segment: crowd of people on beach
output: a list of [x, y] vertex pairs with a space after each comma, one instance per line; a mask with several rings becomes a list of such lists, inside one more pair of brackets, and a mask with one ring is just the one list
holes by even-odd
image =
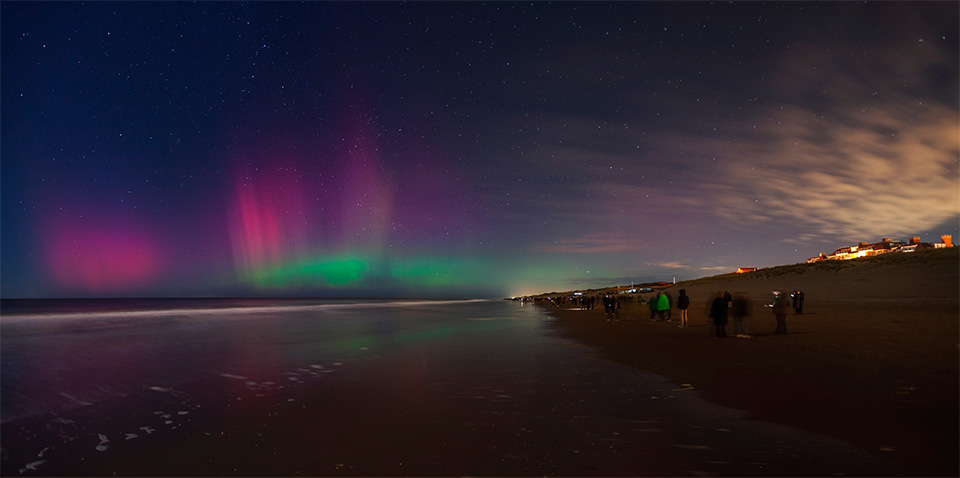
[[[646, 305], [649, 312], [649, 321], [673, 322], [674, 299], [668, 291], [661, 291], [648, 298], [637, 295], [602, 293], [588, 295], [580, 293], [571, 296], [561, 295], [555, 297], [549, 296], [526, 297], [518, 300], [532, 302], [538, 305], [561, 307], [570, 304], [582, 310], [593, 310], [599, 304], [603, 304], [606, 320], [620, 320], [621, 305], [637, 303]], [[732, 320], [733, 326], [732, 336], [739, 338], [752, 338], [747, 326], [747, 319], [752, 313], [752, 301], [746, 293], [740, 292], [733, 294], [726, 291], [717, 291], [712, 299], [707, 301], [706, 314], [710, 319], [715, 338], [728, 338], [726, 329]], [[805, 296], [803, 291], [797, 290], [790, 293], [790, 300], [781, 290], [773, 290], [773, 302], [764, 305], [772, 310], [777, 324], [773, 334], [780, 335], [787, 333], [786, 320], [788, 310], [792, 307], [796, 314], [803, 314]], [[680, 289], [676, 302], [676, 307], [680, 316], [678, 327], [684, 328], [689, 326], [689, 309], [692, 302], [685, 289]]]

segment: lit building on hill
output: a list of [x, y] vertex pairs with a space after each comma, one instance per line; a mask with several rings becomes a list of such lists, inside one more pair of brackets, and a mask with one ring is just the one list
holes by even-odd
[[872, 243], [861, 242], [857, 245], [838, 248], [833, 253], [828, 255], [822, 253], [818, 256], [809, 258], [805, 263], [811, 263], [823, 260], [847, 260], [894, 252], [905, 253], [913, 252], [924, 249], [953, 247], [951, 235], [942, 235], [940, 243], [929, 243], [921, 242], [920, 236], [912, 236], [909, 243], [884, 237], [880, 242]]
[[806, 260], [805, 263], [812, 263], [827, 259], [828, 255], [824, 253], [820, 253], [818, 256], [812, 257]]

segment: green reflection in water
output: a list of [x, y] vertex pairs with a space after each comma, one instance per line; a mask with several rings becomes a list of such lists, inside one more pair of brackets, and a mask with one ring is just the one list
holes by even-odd
[[365, 349], [380, 349], [392, 345], [405, 345], [452, 337], [458, 334], [482, 332], [510, 326], [503, 321], [495, 320], [471, 321], [466, 319], [462, 324], [452, 325], [448, 323], [435, 325], [408, 331], [399, 332], [388, 336], [364, 334], [353, 335], [335, 341], [328, 345], [340, 350], [345, 351]]

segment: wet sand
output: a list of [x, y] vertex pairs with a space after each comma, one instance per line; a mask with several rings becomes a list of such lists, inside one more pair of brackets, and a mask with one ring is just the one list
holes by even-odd
[[[558, 334], [601, 349], [605, 357], [697, 387], [709, 401], [746, 411], [750, 418], [783, 424], [850, 441], [869, 453], [903, 463], [909, 475], [957, 476], [960, 459], [960, 421], [958, 415], [960, 380], [958, 345], [960, 309], [957, 248], [945, 251], [808, 266], [796, 266], [742, 275], [730, 275], [681, 283], [665, 290], [676, 300], [679, 288], [686, 288], [692, 299], [689, 328], [679, 328], [679, 314], [674, 311], [673, 321], [650, 322], [647, 306], [633, 303], [622, 308], [619, 321], [606, 321], [601, 310], [586, 311], [551, 308]], [[753, 306], [748, 325], [752, 338], [715, 339], [706, 314], [707, 303], [716, 291], [743, 292], [751, 298]], [[776, 288], [786, 291], [803, 290], [807, 296], [802, 316], [791, 311], [787, 318], [788, 335], [772, 335], [776, 320], [763, 303], [772, 301], [771, 291]]]
[[[639, 377], [635, 369], [592, 358], [585, 350], [573, 346], [569, 363], [559, 356], [538, 362], [536, 375], [453, 372], [458, 378], [436, 381], [418, 392], [397, 376], [405, 370], [422, 368], [421, 357], [410, 356], [374, 373], [371, 369], [333, 386], [311, 386], [292, 392], [226, 402], [208, 390], [231, 382], [192, 384], [170, 392], [147, 391], [58, 416], [59, 421], [41, 416], [17, 428], [17, 436], [4, 439], [55, 445], [31, 463], [39, 463], [35, 471], [22, 466], [2, 470], [5, 476], [689, 476], [856, 476], [911, 475], [910, 470], [845, 443], [790, 427], [774, 426], [745, 418], [741, 412], [707, 403], [691, 385], [681, 386], [650, 376]], [[54, 437], [76, 437], [69, 443]], [[134, 431], [138, 438], [123, 438]]]
[[[390, 321], [370, 318], [388, 311], [350, 310], [348, 334], [341, 323], [318, 330], [316, 321], [281, 314], [233, 321], [211, 321], [185, 335], [182, 323], [159, 320], [142, 342], [160, 348], [159, 354], [124, 354], [123, 361], [96, 368], [104, 376], [134, 366], [133, 358], [191, 373], [197, 380], [164, 382], [173, 375], [151, 368], [139, 368], [152, 377], [147, 386], [82, 406], [35, 415], [2, 423], [3, 476], [722, 476], [866, 476], [914, 474], [915, 470], [837, 438], [746, 417], [743, 411], [704, 400], [706, 382], [677, 382], [603, 357], [599, 349], [553, 335], [559, 330], [543, 310], [500, 300], [484, 304], [459, 306], [452, 315], [442, 305], [407, 309]], [[77, 330], [91, 342], [138, 340], [141, 328], [111, 325], [98, 330]], [[182, 351], [159, 343], [164, 334], [176, 343], [189, 336], [198, 344]], [[594, 327], [598, 322], [583, 315], [572, 320]], [[260, 334], [270, 329], [278, 335], [272, 342]], [[340, 336], [335, 342], [321, 339], [326, 333]], [[245, 353], [233, 356], [227, 352], [232, 345]], [[334, 342], [342, 347], [329, 354]]]

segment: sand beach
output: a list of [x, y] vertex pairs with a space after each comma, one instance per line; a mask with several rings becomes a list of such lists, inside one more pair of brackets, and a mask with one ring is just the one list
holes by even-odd
[[[623, 304], [618, 320], [606, 321], [602, 308], [583, 312], [569, 305], [549, 309], [556, 318], [555, 333], [601, 349], [604, 357], [696, 387], [710, 401], [749, 412], [749, 417], [808, 430], [856, 443], [871, 453], [903, 463], [912, 475], [957, 476], [960, 457], [958, 342], [959, 293], [957, 248], [910, 254], [890, 254], [864, 259], [777, 267], [744, 274], [730, 274], [683, 282], [663, 290], [675, 299], [682, 287], [691, 298], [689, 328], [678, 328], [679, 316], [674, 308], [673, 321], [650, 321], [646, 304]], [[717, 290], [749, 296], [753, 310], [747, 321], [751, 338], [716, 339], [705, 311]], [[776, 320], [764, 303], [771, 303], [773, 289], [805, 291], [805, 303], [802, 316], [791, 311], [787, 318], [788, 335], [773, 335]]]

